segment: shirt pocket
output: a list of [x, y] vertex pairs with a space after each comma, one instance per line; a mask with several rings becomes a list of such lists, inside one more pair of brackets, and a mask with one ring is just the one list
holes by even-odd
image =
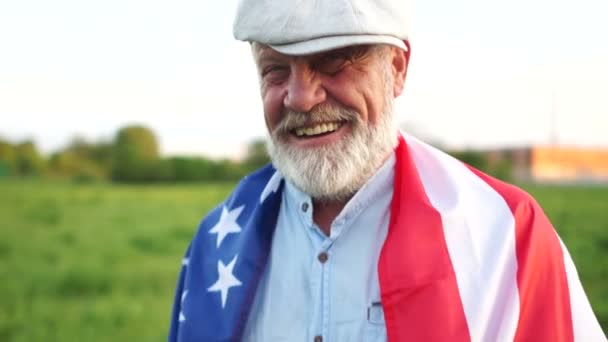
[[368, 307], [367, 312], [367, 319], [365, 333], [365, 337], [364, 341], [375, 342], [383, 342], [387, 341], [386, 328], [382, 304], [378, 301], [379, 302], [374, 302]]

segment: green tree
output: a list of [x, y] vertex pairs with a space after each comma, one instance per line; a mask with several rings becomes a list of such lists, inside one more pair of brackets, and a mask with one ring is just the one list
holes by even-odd
[[484, 172], [488, 172], [488, 162], [486, 156], [483, 152], [470, 150], [466, 150], [462, 151], [453, 151], [449, 152], [452, 156], [469, 165], [475, 168]]
[[213, 161], [200, 157], [173, 157], [168, 160], [171, 163], [174, 174], [175, 180], [180, 182], [187, 181], [196, 181], [213, 180], [213, 169], [215, 166]]
[[267, 153], [266, 146], [266, 142], [262, 139], [258, 139], [251, 142], [248, 146], [247, 153], [244, 162], [245, 166], [249, 172], [260, 168], [270, 162], [270, 159]]
[[16, 153], [17, 167], [17, 171], [19, 175], [40, 175], [44, 172], [45, 166], [45, 161], [39, 152], [34, 142], [32, 141], [27, 141], [17, 144], [15, 149]]
[[117, 181], [132, 182], [140, 182], [154, 180], [154, 176], [153, 171], [158, 168], [159, 152], [158, 144], [154, 133], [149, 129], [144, 126], [128, 126], [119, 130], [114, 141], [112, 153], [113, 158], [112, 167], [112, 179]]
[[52, 155], [49, 160], [49, 169], [53, 174], [71, 178], [76, 181], [81, 182], [88, 182], [99, 181], [107, 179], [107, 173], [94, 161], [90, 159], [82, 157], [68, 149], [63, 151], [57, 152]]
[[14, 174], [17, 172], [17, 161], [15, 149], [13, 145], [6, 141], [0, 139], [0, 176], [4, 176]]
[[67, 146], [66, 149], [79, 157], [83, 159], [88, 159], [96, 161], [102, 163], [102, 164], [108, 161], [111, 161], [112, 144], [109, 142], [101, 141], [96, 143], [92, 143], [87, 141], [83, 138], [78, 136], [73, 138]]
[[113, 157], [113, 143], [105, 141], [101, 141], [90, 145], [89, 155], [89, 159], [99, 166], [105, 175], [109, 177], [112, 169]]
[[49, 159], [49, 168], [52, 173], [55, 173], [60, 175], [69, 176], [75, 172], [78, 169], [79, 159], [73, 152], [63, 150], [52, 154]]
[[246, 175], [249, 171], [244, 168], [242, 163], [240, 163], [227, 159], [222, 159], [214, 163], [213, 172], [213, 180], [228, 181], [235, 181], [240, 179]]
[[113, 146], [110, 142], [101, 141], [96, 143], [91, 143], [80, 137], [74, 137], [64, 151], [71, 154], [79, 163], [86, 164], [82, 169], [86, 169], [92, 172], [92, 169], [96, 169], [95, 174], [105, 178], [109, 177], [111, 171]]

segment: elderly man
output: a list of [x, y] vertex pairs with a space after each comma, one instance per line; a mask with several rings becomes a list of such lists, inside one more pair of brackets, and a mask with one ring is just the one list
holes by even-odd
[[204, 218], [184, 258], [173, 311], [169, 341], [483, 341], [510, 340], [541, 341], [600, 340], [604, 338], [581, 286], [570, 257], [536, 202], [521, 190], [492, 178], [397, 130], [392, 101], [403, 92], [409, 58], [407, 10], [399, 0], [241, 0], [233, 29], [237, 39], [249, 41], [259, 77], [272, 164], [242, 180], [229, 198]]

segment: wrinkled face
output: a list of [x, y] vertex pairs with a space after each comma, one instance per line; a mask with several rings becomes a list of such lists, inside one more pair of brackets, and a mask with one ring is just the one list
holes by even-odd
[[269, 47], [254, 43], [253, 51], [260, 78], [260, 83], [266, 123], [270, 134], [269, 151], [274, 164], [289, 181], [314, 198], [322, 200], [346, 200], [359, 189], [383, 162], [395, 145], [397, 131], [393, 119], [392, 106], [393, 100], [402, 90], [406, 64], [405, 56], [399, 49], [380, 46], [353, 46], [308, 56], [290, 56], [281, 54]]

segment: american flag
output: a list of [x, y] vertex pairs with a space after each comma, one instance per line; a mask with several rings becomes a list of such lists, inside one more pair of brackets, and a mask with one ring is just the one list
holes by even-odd
[[[389, 231], [378, 262], [381, 298], [389, 341], [607, 341], [592, 311], [569, 254], [538, 204], [522, 190], [492, 178], [403, 133], [396, 151], [395, 179]], [[205, 217], [183, 260], [174, 304], [169, 341], [237, 341], [241, 339], [258, 284], [267, 260], [281, 201], [283, 179], [275, 169], [269, 166], [243, 179], [229, 198]]]
[[230, 341], [239, 340], [261, 276], [267, 259], [280, 205], [283, 181], [278, 172], [268, 165], [258, 172], [247, 177], [239, 184], [233, 194], [226, 201], [216, 208], [200, 223], [198, 231], [184, 257], [175, 298], [169, 341]]

